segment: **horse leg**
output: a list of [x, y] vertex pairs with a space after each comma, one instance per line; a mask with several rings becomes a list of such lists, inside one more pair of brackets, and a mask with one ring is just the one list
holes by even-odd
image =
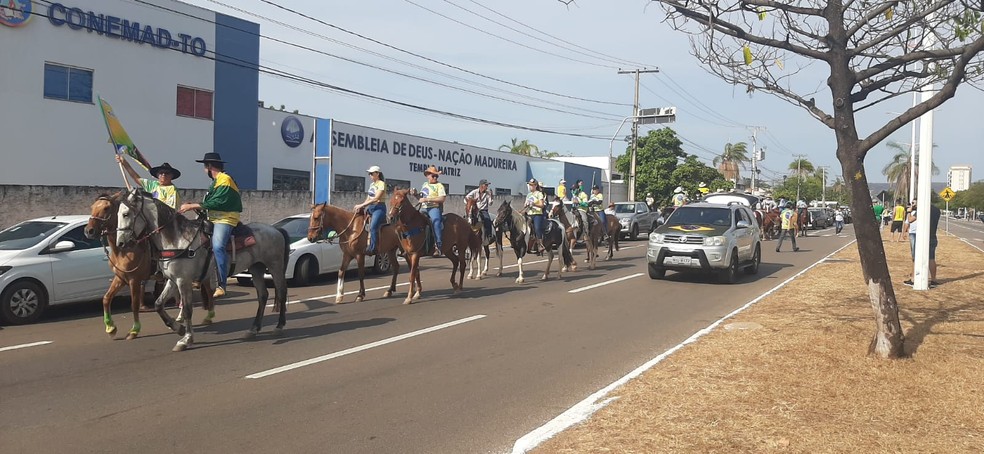
[[419, 259], [419, 255], [416, 253], [411, 253], [406, 256], [410, 269], [409, 276], [410, 286], [407, 297], [402, 304], [411, 304], [414, 298], [414, 294], [418, 291], [418, 285], [416, 275], [418, 271], [417, 267]]
[[[194, 341], [193, 336], [192, 318], [193, 304], [193, 291], [190, 283], [182, 278], [181, 283], [178, 287], [178, 302], [184, 305], [179, 304], [180, 310], [187, 311], [187, 316], [184, 318], [183, 323], [179, 328], [179, 335], [182, 336], [175, 345], [171, 351], [178, 352], [186, 350]], [[163, 302], [158, 299], [159, 304], [163, 307]]]
[[495, 246], [497, 254], [499, 260], [499, 264], [498, 271], [496, 275], [498, 277], [502, 277], [503, 273], [504, 249], [502, 243], [501, 238], [496, 242], [496, 246]]
[[545, 281], [549, 279], [549, 274], [552, 264], [554, 256], [552, 245], [545, 244], [543, 249], [546, 249], [547, 255], [547, 265], [544, 273], [541, 278], [541, 281]]
[[523, 274], [523, 258], [517, 251], [517, 264], [519, 272], [518, 276], [515, 282], [518, 283], [524, 283], [525, 280]]
[[480, 254], [473, 253], [467, 258], [468, 266], [468, 279], [476, 279], [476, 274], [478, 274], [478, 270], [480, 265]]
[[419, 265], [421, 257], [422, 256], [418, 255], [416, 263], [416, 272], [414, 273], [416, 284], [416, 290], [414, 294], [414, 300], [420, 299], [422, 291], [421, 273]]
[[254, 287], [257, 293], [258, 303], [257, 311], [250, 329], [243, 335], [243, 340], [253, 340], [260, 331], [262, 320], [269, 295], [264, 277], [265, 267], [261, 264], [255, 264], [249, 267]]
[[[286, 323], [287, 301], [288, 286], [285, 276], [285, 271], [282, 270], [273, 274], [273, 278], [275, 290], [274, 301], [274, 306], [279, 309], [279, 315], [277, 325], [273, 331], [273, 335], [277, 337], [283, 336]], [[286, 267], [286, 263], [282, 266]]]
[[210, 279], [206, 279], [201, 285], [199, 290], [202, 300], [203, 309], [207, 310], [207, 314], [201, 323], [204, 325], [211, 325], [215, 316], [215, 302], [213, 294], [213, 289], [211, 287], [211, 283]]
[[131, 310], [134, 320], [131, 329], [125, 339], [128, 340], [132, 340], [139, 336], [141, 329], [141, 324], [139, 318], [140, 309], [143, 305], [144, 291], [143, 281], [141, 280], [131, 278], [128, 282], [128, 284], [131, 294]]
[[396, 290], [397, 277], [398, 275], [400, 266], [397, 258], [397, 254], [395, 248], [388, 253], [389, 258], [389, 262], [391, 266], [392, 272], [391, 287], [384, 293], [383, 297], [387, 298], [391, 297]]
[[351, 261], [352, 257], [346, 253], [343, 256], [341, 264], [338, 273], [336, 291], [335, 304], [343, 304], [344, 286], [345, 274], [347, 270], [348, 263]]
[[357, 256], [357, 260], [359, 283], [360, 290], [354, 302], [363, 302], [365, 298], [365, 287], [364, 283], [365, 269], [365, 261], [366, 257], [363, 253]]
[[[115, 336], [117, 329], [111, 317], [111, 303], [116, 294], [125, 282], [119, 277], [115, 275], [109, 287], [102, 300], [104, 313], [104, 319], [105, 331], [112, 340]], [[139, 306], [133, 306], [135, 309], [135, 314], [139, 312]], [[130, 298], [135, 298], [132, 294]]]
[[169, 278], [165, 283], [163, 290], [154, 303], [156, 312], [157, 312], [164, 324], [174, 331], [179, 331], [178, 327], [175, 322], [164, 309], [164, 303], [171, 298], [175, 297], [174, 293], [178, 292], [177, 285], [172, 281]]

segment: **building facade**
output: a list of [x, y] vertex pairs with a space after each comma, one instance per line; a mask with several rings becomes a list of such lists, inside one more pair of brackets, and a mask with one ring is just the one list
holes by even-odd
[[972, 181], [972, 167], [968, 165], [962, 165], [958, 166], [951, 166], [948, 173], [948, 186], [954, 191], [961, 191], [969, 189]]

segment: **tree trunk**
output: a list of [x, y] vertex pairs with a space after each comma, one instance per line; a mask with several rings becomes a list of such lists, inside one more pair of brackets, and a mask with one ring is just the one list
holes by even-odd
[[892, 284], [879, 227], [880, 220], [875, 219], [873, 212], [869, 189], [862, 161], [858, 160], [854, 151], [839, 149], [837, 153], [845, 176], [850, 180], [853, 221], [862, 270], [875, 318], [876, 332], [869, 347], [869, 354], [884, 359], [901, 358], [905, 356], [903, 347], [904, 335], [900, 326], [898, 305]]

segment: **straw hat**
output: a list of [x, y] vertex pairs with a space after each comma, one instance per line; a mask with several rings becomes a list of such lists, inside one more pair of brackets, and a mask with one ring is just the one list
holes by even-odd
[[440, 175], [443, 173], [434, 166], [432, 164], [431, 166], [427, 168], [424, 172], [425, 177], [426, 176], [431, 174]]

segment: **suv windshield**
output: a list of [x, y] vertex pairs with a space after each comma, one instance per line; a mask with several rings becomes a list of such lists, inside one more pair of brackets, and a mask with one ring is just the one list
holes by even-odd
[[731, 209], [727, 208], [707, 207], [688, 207], [684, 206], [675, 210], [667, 221], [667, 225], [700, 225], [731, 226]]
[[615, 213], [631, 214], [635, 213], [636, 205], [634, 204], [615, 204]]
[[25, 222], [0, 232], [0, 250], [21, 250], [29, 248], [36, 245], [40, 242], [49, 237], [57, 230], [66, 225], [65, 223], [55, 222]]

